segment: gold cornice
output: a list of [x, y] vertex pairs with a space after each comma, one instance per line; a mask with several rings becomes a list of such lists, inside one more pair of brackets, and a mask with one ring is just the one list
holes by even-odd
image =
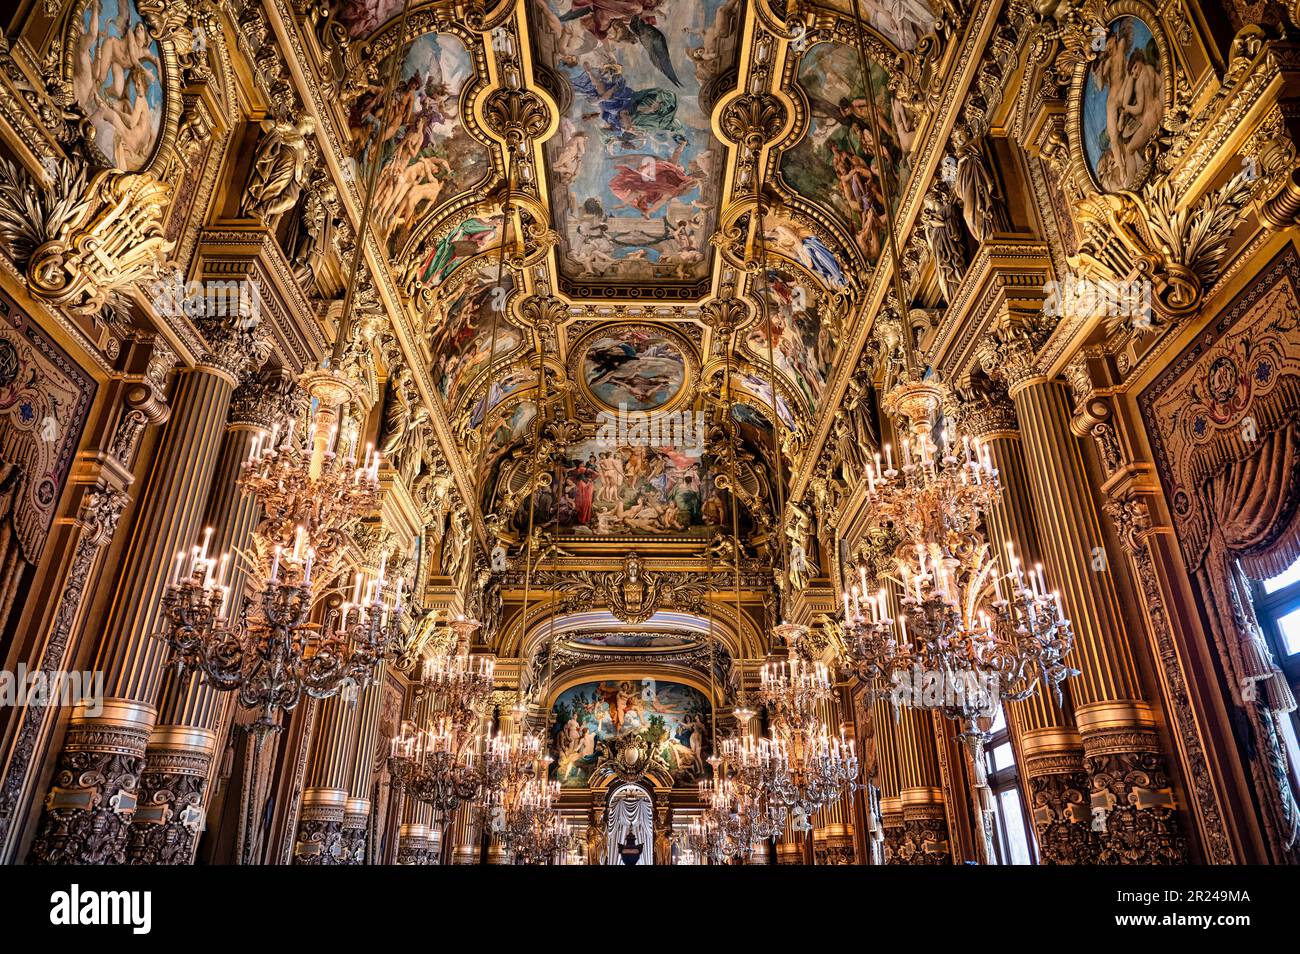
[[1047, 294], [1046, 285], [1055, 276], [1047, 243], [1030, 236], [999, 235], [980, 246], [937, 330], [929, 352], [932, 363], [941, 370], [947, 380], [959, 380], [969, 373], [983, 338], [1007, 316], [1040, 313]]

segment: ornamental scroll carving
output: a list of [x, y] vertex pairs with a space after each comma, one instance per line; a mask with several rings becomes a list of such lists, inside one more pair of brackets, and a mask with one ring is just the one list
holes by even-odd
[[625, 623], [636, 624], [646, 621], [661, 609], [674, 609], [698, 613], [710, 588], [707, 583], [701, 582], [698, 575], [685, 572], [647, 570], [636, 552], [626, 556], [622, 569], [615, 571], [584, 571], [563, 574], [550, 571], [535, 574], [538, 587], [562, 592], [560, 607], [563, 612], [568, 612], [592, 605], [607, 605], [614, 617]]

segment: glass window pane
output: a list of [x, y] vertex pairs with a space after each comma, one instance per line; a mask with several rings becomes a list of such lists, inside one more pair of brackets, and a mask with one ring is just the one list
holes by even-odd
[[1030, 865], [1032, 861], [1028, 838], [1024, 822], [1018, 789], [1012, 787], [998, 792], [998, 809], [1001, 815], [1008, 845], [1008, 851], [1011, 865]]
[[996, 715], [990, 730], [990, 734], [995, 734], [1006, 728], [1006, 723], [1003, 709], [1000, 705], [996, 711]]
[[1300, 560], [1297, 560], [1285, 572], [1262, 582], [1265, 593], [1272, 593], [1300, 580]]
[[1010, 740], [994, 747], [991, 754], [993, 763], [993, 767], [995, 771], [1000, 771], [1007, 768], [1013, 767], [1015, 763], [1013, 750]]
[[1278, 618], [1278, 623], [1282, 642], [1283, 652], [1289, 656], [1300, 652], [1300, 607]]

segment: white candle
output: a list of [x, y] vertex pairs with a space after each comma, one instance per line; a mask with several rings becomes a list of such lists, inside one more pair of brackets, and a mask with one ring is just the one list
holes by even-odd
[[271, 571], [271, 582], [277, 582], [278, 578], [278, 572], [282, 548], [280, 545], [276, 545], [274, 549], [272, 566]]
[[885, 444], [885, 451], [889, 470], [893, 470], [894, 468], [892, 460], [892, 449], [891, 444]]

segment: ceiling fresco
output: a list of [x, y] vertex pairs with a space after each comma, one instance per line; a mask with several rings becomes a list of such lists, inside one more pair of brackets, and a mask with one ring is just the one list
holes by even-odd
[[[891, 170], [893, 189], [888, 201], [895, 207], [909, 171], [908, 153], [915, 135], [888, 89], [889, 76], [880, 66], [870, 63], [870, 82], [863, 77], [858, 51], [851, 45], [823, 41], [812, 46], [799, 63], [798, 82], [812, 116], [805, 136], [783, 155], [780, 168], [783, 179], [802, 197], [830, 207], [867, 263], [877, 262], [884, 248], [886, 183], [880, 164], [881, 159]], [[876, 144], [871, 113], [874, 108], [881, 127], [881, 141]]]
[[[418, 222], [446, 199], [458, 195], [483, 180], [491, 168], [488, 148], [472, 135], [461, 114], [461, 93], [475, 78], [474, 61], [462, 40], [452, 35], [427, 33], [405, 46], [391, 101], [386, 96], [391, 64], [387, 59], [378, 65], [379, 80], [361, 93], [352, 104], [349, 121], [358, 159], [364, 168], [376, 160], [380, 163], [371, 211], [377, 229], [386, 236], [390, 252], [400, 249]], [[445, 279], [448, 251], [435, 246], [425, 267]], [[448, 241], [486, 242], [481, 221]]]
[[[485, 6], [479, 27], [432, 4], [414, 2], [389, 116], [382, 95], [401, 8], [398, 0], [343, 0], [335, 15], [352, 42], [349, 71], [365, 78], [360, 95], [346, 99], [349, 131], [360, 160], [380, 162], [374, 216], [397, 275], [420, 320], [433, 390], [486, 513], [509, 500], [496, 525], [518, 534], [531, 499], [537, 521], [571, 541], [706, 538], [730, 523], [730, 507], [702, 432], [709, 389], [721, 382], [719, 359], [730, 350], [736, 421], [752, 467], [773, 469], [780, 446], [789, 475], [835, 399], [836, 373], [860, 316], [847, 314], [846, 303], [860, 298], [884, 249], [886, 198], [895, 209], [910, 174], [919, 118], [896, 97], [900, 70], [924, 49], [937, 21], [924, 0], [864, 0], [870, 77], [863, 77], [850, 22], [823, 10], [802, 38], [784, 39], [770, 10], [726, 0], [521, 0]], [[529, 496], [522, 464], [538, 434], [538, 357], [547, 366], [547, 416], [566, 428], [550, 453], [545, 486]], [[750, 153], [735, 110], [745, 96], [773, 104], [762, 154]], [[715, 299], [732, 296], [747, 302], [733, 338], [722, 340], [705, 314]], [[603, 419], [618, 414], [648, 415], [656, 429], [646, 440], [600, 434]], [[528, 140], [509, 163], [500, 122], [522, 122]], [[550, 301], [555, 331], [538, 332], [527, 302]], [[765, 196], [762, 235], [755, 226], [753, 170], [758, 170]], [[771, 493], [773, 479], [746, 470], [741, 484]], [[536, 101], [539, 118], [530, 121], [512, 91]], [[746, 521], [761, 503], [738, 493]], [[675, 415], [691, 422], [671, 433], [664, 421]], [[502, 209], [509, 167], [510, 203]]]
[[716, 218], [725, 148], [712, 134], [705, 90], [736, 59], [738, 0], [547, 0], [531, 4], [539, 61], [563, 79], [568, 101], [559, 134], [546, 145], [554, 226], [561, 236], [560, 268], [575, 281], [698, 283], [709, 274], [710, 240]]

